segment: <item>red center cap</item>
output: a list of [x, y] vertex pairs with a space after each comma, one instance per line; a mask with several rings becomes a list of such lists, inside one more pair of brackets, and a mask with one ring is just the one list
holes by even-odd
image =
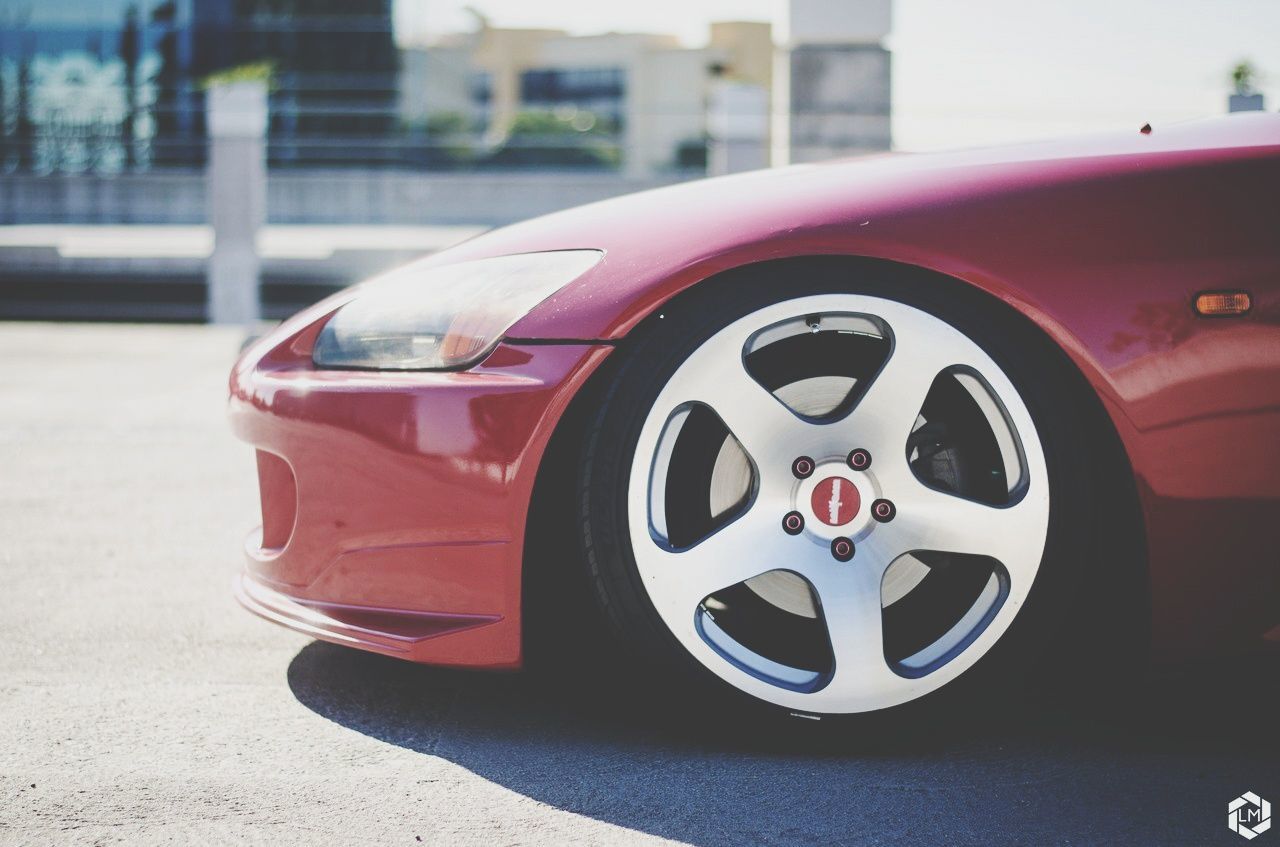
[[860, 508], [860, 496], [857, 488], [847, 479], [835, 476], [821, 480], [811, 494], [811, 506], [813, 514], [822, 522], [831, 526], [841, 526], [853, 520]]

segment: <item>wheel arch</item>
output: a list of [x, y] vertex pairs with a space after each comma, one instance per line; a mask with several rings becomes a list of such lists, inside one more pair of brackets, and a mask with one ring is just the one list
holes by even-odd
[[575, 530], [573, 513], [577, 506], [572, 486], [582, 434], [623, 360], [630, 342], [674, 308], [695, 307], [702, 297], [724, 296], [735, 284], [764, 275], [817, 274], [854, 278], [863, 292], [870, 283], [876, 294], [890, 296], [906, 287], [916, 294], [939, 288], [965, 298], [1027, 343], [1035, 344], [1054, 361], [1063, 386], [1084, 409], [1107, 477], [1114, 483], [1102, 510], [1124, 584], [1113, 607], [1103, 610], [1109, 621], [1101, 630], [1121, 630], [1129, 648], [1117, 659], [1117, 671], [1132, 667], [1132, 660], [1148, 654], [1150, 578], [1146, 552], [1146, 532], [1133, 464], [1117, 425], [1124, 415], [1101, 366], [1072, 332], [1041, 309], [1015, 285], [989, 280], [982, 283], [912, 263], [863, 255], [826, 253], [768, 258], [716, 269], [691, 281], [683, 280], [661, 300], [636, 303], [627, 317], [628, 331], [614, 343], [617, 348], [585, 382], [557, 422], [536, 474], [526, 527], [524, 565], [522, 575], [526, 647], [536, 663], [539, 640], [549, 653], [563, 651], [563, 633], [547, 632], [561, 616], [560, 597], [589, 606], [586, 580], [575, 586], [571, 571], [547, 563], [581, 564], [581, 552], [563, 546]]

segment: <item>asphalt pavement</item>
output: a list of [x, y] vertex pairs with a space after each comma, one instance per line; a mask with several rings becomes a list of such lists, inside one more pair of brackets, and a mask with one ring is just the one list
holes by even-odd
[[[613, 696], [592, 672], [553, 676], [470, 673], [419, 667], [319, 643], [260, 621], [237, 607], [228, 590], [257, 507], [252, 449], [231, 439], [223, 417], [226, 376], [243, 332], [192, 326], [0, 324], [0, 844], [655, 844], [1224, 844], [1247, 843], [1227, 828], [1227, 803], [1246, 790], [1280, 802], [1280, 663], [1261, 658], [1170, 674], [1100, 709], [1030, 699], [1015, 715], [912, 739], [819, 743], [740, 729], [709, 732], [631, 698]], [[1261, 847], [1280, 838], [1279, 827], [1251, 842]]]

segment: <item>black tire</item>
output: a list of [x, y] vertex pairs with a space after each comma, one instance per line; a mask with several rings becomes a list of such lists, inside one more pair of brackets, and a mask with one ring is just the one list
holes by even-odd
[[[824, 716], [827, 726], [912, 714], [941, 702], [982, 703], [988, 691], [1006, 692], [1009, 680], [1044, 679], [1028, 673], [1052, 665], [1055, 680], [1064, 663], [1101, 649], [1118, 657], [1117, 634], [1103, 629], [1102, 606], [1115, 605], [1131, 620], [1139, 620], [1133, 577], [1123, 579], [1124, 602], [1084, 591], [1104, 571], [1118, 589], [1120, 572], [1131, 573], [1135, 560], [1131, 472], [1095, 395], [1070, 361], [1039, 329], [1009, 307], [957, 281], [915, 269], [876, 261], [823, 257], [762, 263], [708, 280], [672, 300], [630, 335], [614, 356], [595, 414], [586, 420], [578, 480], [582, 550], [593, 595], [606, 622], [647, 684], [678, 692], [680, 710], [706, 703], [715, 714], [728, 702], [740, 716], [793, 714], [738, 691], [697, 662], [670, 632], [648, 598], [632, 553], [627, 520], [627, 482], [641, 427], [660, 390], [683, 361], [707, 339], [734, 320], [775, 302], [816, 294], [859, 293], [900, 301], [939, 317], [972, 338], [1003, 369], [1021, 395], [1041, 436], [1049, 476], [1051, 505], [1046, 550], [1031, 592], [1009, 630], [973, 668], [932, 694], [874, 715]], [[1072, 621], [1088, 621], [1095, 632], [1083, 634]], [[1102, 645], [1091, 645], [1089, 635], [1097, 635]]]

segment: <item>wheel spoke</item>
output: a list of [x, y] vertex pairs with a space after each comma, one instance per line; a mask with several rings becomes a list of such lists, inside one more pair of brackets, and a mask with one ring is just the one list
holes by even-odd
[[897, 679], [885, 661], [881, 597], [882, 568], [857, 561], [865, 555], [861, 549], [853, 563], [837, 564], [815, 571], [810, 578], [818, 595], [829, 636], [834, 659], [833, 675], [825, 690], [831, 695], [842, 698], [866, 696], [866, 692], [882, 690], [882, 686], [897, 684]]
[[758, 467], [781, 465], [789, 467], [791, 457], [788, 452], [807, 425], [747, 373], [741, 362], [740, 352], [729, 349], [720, 358], [726, 363], [714, 368], [683, 368], [671, 379], [660, 400], [673, 412], [683, 404], [695, 402], [708, 406], [717, 414]]
[[917, 482], [907, 496], [899, 498], [897, 515], [892, 523], [882, 528], [900, 553], [921, 550], [988, 556], [998, 560], [1010, 571], [1011, 578], [1016, 578], [1015, 572], [1027, 567], [1033, 573], [1043, 552], [1043, 531], [1035, 520], [1027, 520], [1035, 510], [1038, 491], [1029, 491], [1021, 501], [1010, 507], [995, 507], [929, 488]]
[[949, 345], [904, 327], [903, 332], [896, 335], [891, 354], [858, 401], [849, 416], [850, 430], [856, 433], [858, 443], [869, 448], [877, 459], [905, 455], [905, 445], [936, 376], [948, 367], [961, 363]]
[[691, 614], [699, 602], [714, 592], [786, 564], [786, 556], [794, 553], [795, 544], [787, 545], [792, 538], [783, 534], [777, 522], [771, 521], [768, 526], [755, 514], [763, 507], [757, 503], [751, 510], [692, 547], [677, 551], [664, 550], [656, 542], [648, 541], [659, 552], [651, 557], [654, 565], [646, 575], [646, 582], [652, 597], [680, 615]]

